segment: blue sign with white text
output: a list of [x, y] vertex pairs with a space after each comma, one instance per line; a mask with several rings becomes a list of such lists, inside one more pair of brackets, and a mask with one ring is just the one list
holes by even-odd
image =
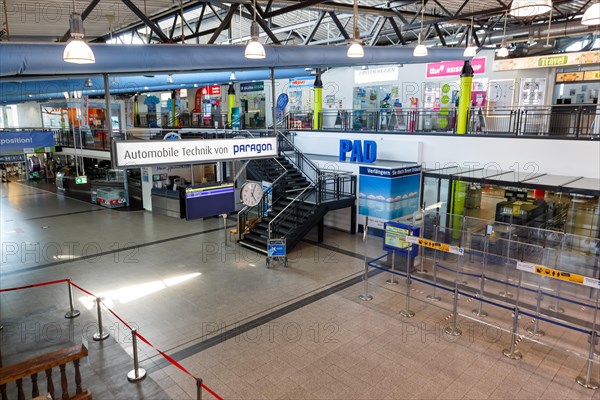
[[0, 154], [6, 155], [9, 154], [22, 154], [25, 149], [34, 149], [34, 152], [44, 152], [48, 147], [50, 152], [54, 151], [55, 144], [54, 135], [52, 132], [44, 131], [7, 131], [5, 132], [0, 132]]
[[342, 139], [339, 144], [339, 161], [347, 161], [347, 154], [350, 153], [349, 158], [349, 162], [368, 163], [373, 163], [377, 157], [377, 146], [376, 142], [369, 140], [362, 141], [358, 140], [350, 141], [352, 140]]

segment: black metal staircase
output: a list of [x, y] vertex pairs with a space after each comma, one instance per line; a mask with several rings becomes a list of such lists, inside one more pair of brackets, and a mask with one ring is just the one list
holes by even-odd
[[[259, 252], [266, 254], [268, 240], [285, 238], [288, 251], [298, 244], [311, 229], [320, 222], [327, 212], [331, 210], [353, 206], [356, 198], [356, 178], [353, 174], [321, 170], [296, 148], [288, 138], [279, 134], [279, 156], [275, 158], [249, 161], [247, 168], [249, 178], [258, 181], [267, 181], [272, 183], [272, 187], [265, 193], [264, 202], [253, 208], [245, 207], [238, 215], [238, 232], [239, 244]], [[268, 210], [264, 209], [267, 196], [272, 196], [272, 207]]]

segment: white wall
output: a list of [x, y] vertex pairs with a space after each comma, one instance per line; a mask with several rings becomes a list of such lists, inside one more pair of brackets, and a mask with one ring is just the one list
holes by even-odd
[[[463, 167], [497, 169], [529, 173], [536, 172], [549, 174], [600, 179], [600, 141], [574, 140], [536, 139], [517, 137], [499, 138], [495, 137], [456, 135], [451, 136], [421, 135], [414, 134], [408, 135], [362, 134], [343, 133], [344, 138], [375, 140], [378, 144], [378, 158], [393, 161], [416, 161], [409, 158], [416, 145], [420, 152], [419, 157], [424, 167], [430, 169], [459, 164]], [[302, 151], [311, 154], [338, 156], [340, 134], [325, 132], [306, 132], [298, 131], [294, 141]]]
[[42, 128], [42, 120], [40, 104], [35, 102], [25, 102], [17, 105], [17, 113], [18, 123], [17, 127], [24, 128]]

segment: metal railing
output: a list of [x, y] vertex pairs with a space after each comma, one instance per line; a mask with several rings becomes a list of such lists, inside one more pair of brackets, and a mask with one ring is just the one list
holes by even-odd
[[59, 146], [98, 150], [111, 150], [113, 140], [123, 140], [127, 139], [127, 135], [123, 132], [114, 130], [110, 133], [103, 129], [85, 128], [80, 128], [76, 127], [74, 132], [71, 130], [53, 130], [56, 145]]
[[351, 172], [334, 170], [320, 169], [317, 184], [317, 203], [319, 204], [323, 202], [339, 200], [350, 197], [356, 197], [357, 187], [357, 176]]
[[[272, 239], [274, 234], [279, 238], [285, 238], [288, 234], [305, 221], [306, 217], [312, 214], [319, 207], [319, 203], [309, 203], [307, 200], [313, 192], [314, 186], [310, 185], [305, 187], [302, 191], [285, 206], [282, 211], [277, 214], [274, 218], [269, 221], [268, 228], [268, 239]], [[280, 226], [285, 223], [291, 224], [294, 227], [284, 233]], [[309, 208], [305, 209], [300, 206], [306, 204], [310, 204]]]
[[[600, 111], [596, 105], [558, 105], [547, 107], [520, 107], [516, 108], [480, 107], [472, 107], [469, 112], [468, 119], [467, 134], [487, 135], [542, 136], [577, 138], [600, 138]], [[321, 112], [322, 130], [382, 132], [456, 134], [457, 111], [454, 107], [446, 110], [385, 108], [377, 109], [351, 110], [353, 109], [328, 110]], [[288, 113], [277, 125], [289, 130], [313, 130], [313, 111], [308, 111]]]

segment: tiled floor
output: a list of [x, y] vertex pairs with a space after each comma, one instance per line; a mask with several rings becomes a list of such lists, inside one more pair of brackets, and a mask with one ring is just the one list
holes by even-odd
[[[69, 199], [15, 183], [1, 185], [0, 200], [2, 245], [1, 288], [70, 277], [79, 286], [105, 298], [106, 304], [126, 321], [135, 325], [156, 346], [171, 355], [224, 398], [255, 399], [314, 399], [545, 398], [600, 398], [600, 391], [581, 388], [574, 380], [585, 368], [585, 360], [571, 353], [523, 340], [518, 346], [525, 356], [521, 361], [508, 360], [500, 352], [510, 344], [510, 335], [505, 331], [476, 324], [461, 316], [458, 321], [464, 333], [458, 340], [441, 333], [448, 324], [448, 310], [424, 301], [425, 289], [415, 284], [411, 309], [418, 314], [406, 321], [397, 314], [405, 305], [402, 285], [392, 287], [383, 283], [387, 274], [374, 275], [369, 286], [374, 298], [370, 303], [357, 300], [364, 287], [359, 283], [311, 301], [320, 292], [362, 274], [365, 245], [358, 237], [327, 229], [325, 246], [318, 246], [309, 241], [300, 244], [291, 255], [290, 268], [265, 269], [264, 258], [234, 245], [225, 246], [222, 219], [187, 222], [143, 212], [122, 213]], [[149, 379], [139, 384], [128, 384], [124, 374], [131, 369], [131, 344], [125, 329], [105, 311], [103, 325], [114, 334], [106, 345], [89, 341], [91, 363], [85, 376], [96, 399], [125, 398], [195, 399], [195, 382], [147, 346], [140, 344], [141, 365], [149, 370]], [[39, 327], [40, 335], [24, 335], [23, 323], [63, 324], [62, 313], [66, 306], [66, 287], [62, 284], [0, 294], [0, 319], [5, 325], [2, 338], [4, 365], [26, 358], [48, 345], [48, 338]], [[85, 294], [74, 290], [76, 305], [83, 311], [71, 341], [80, 342], [93, 324], [95, 311]], [[381, 239], [370, 239], [366, 245], [368, 257], [381, 255]], [[118, 389], [108, 387], [106, 380], [119, 382]], [[461, 298], [461, 307], [467, 309], [474, 305]], [[108, 343], [120, 344], [108, 354]], [[100, 371], [110, 364], [111, 374]], [[576, 346], [584, 348], [584, 336]], [[593, 376], [600, 378], [597, 364]], [[109, 364], [96, 368], [98, 361]], [[552, 332], [559, 340], [563, 333]]]

